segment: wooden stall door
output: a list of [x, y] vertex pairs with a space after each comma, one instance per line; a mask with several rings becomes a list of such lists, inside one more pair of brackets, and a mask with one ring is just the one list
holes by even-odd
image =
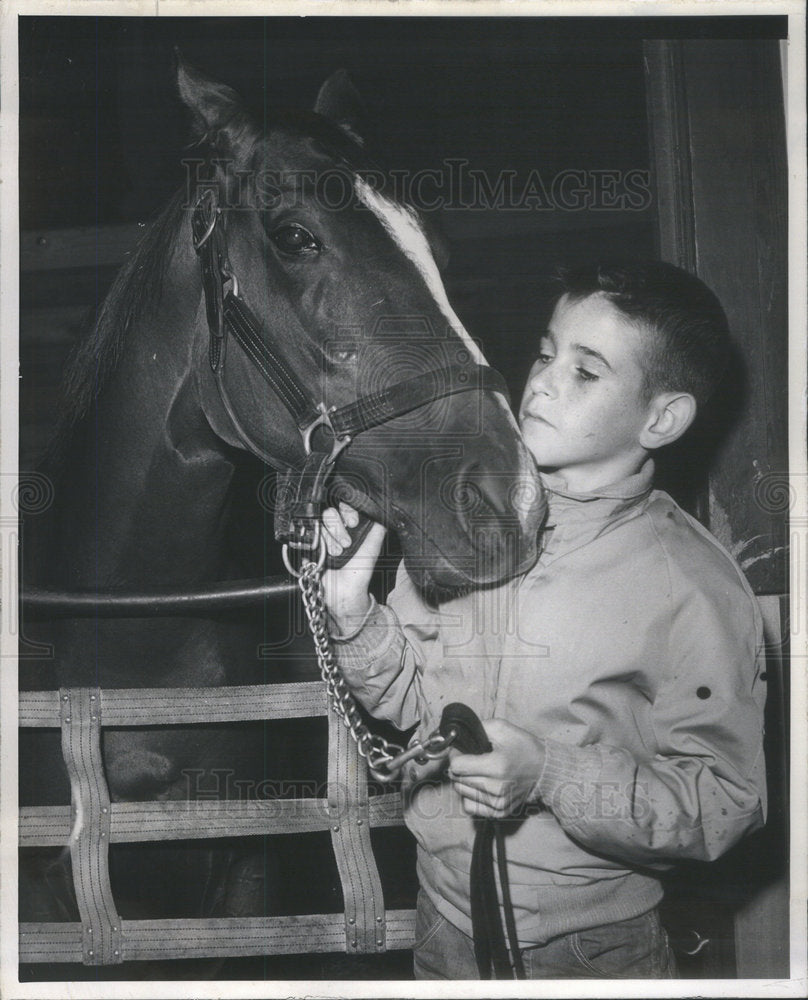
[[730, 431], [717, 437], [701, 470], [695, 458], [684, 473], [692, 478], [695, 511], [742, 565], [765, 613], [768, 645], [767, 761], [769, 777], [769, 817], [766, 829], [745, 841], [714, 866], [696, 866], [680, 884], [678, 906], [696, 926], [690, 929], [707, 939], [687, 974], [751, 978], [788, 977], [787, 776], [788, 772], [786, 627], [787, 561], [788, 470], [787, 461], [787, 199], [785, 125], [778, 41], [646, 41], [645, 46], [646, 88], [658, 211], [660, 257], [698, 274], [721, 298], [739, 349], [740, 361], [728, 402], [735, 405]]

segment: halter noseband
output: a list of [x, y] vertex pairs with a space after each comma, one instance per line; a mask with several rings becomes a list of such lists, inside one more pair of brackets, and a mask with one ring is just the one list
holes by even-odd
[[[238, 281], [229, 264], [224, 228], [218, 224], [222, 215], [214, 188], [206, 188], [197, 199], [192, 218], [193, 243], [200, 260], [210, 339], [209, 360], [224, 408], [244, 446], [267, 464], [276, 464], [242, 426], [230, 399], [224, 377], [228, 338], [231, 334], [294, 419], [301, 433], [306, 457], [301, 467], [282, 472], [275, 517], [275, 538], [291, 547], [325, 554], [319, 538], [320, 515], [324, 504], [326, 481], [338, 457], [356, 435], [437, 400], [461, 392], [483, 390], [508, 394], [503, 377], [492, 368], [472, 362], [443, 366], [399, 382], [338, 408], [315, 402], [300, 383], [278, 344], [269, 345], [261, 335], [262, 325], [241, 296]], [[319, 427], [326, 427], [332, 434], [330, 451], [313, 450], [312, 436]]]

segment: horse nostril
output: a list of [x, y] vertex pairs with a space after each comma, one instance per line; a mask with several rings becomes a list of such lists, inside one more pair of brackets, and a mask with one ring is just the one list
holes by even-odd
[[469, 515], [474, 519], [485, 519], [507, 517], [512, 514], [510, 499], [513, 476], [499, 474], [477, 467], [473, 467], [465, 472], [463, 480], [463, 493], [468, 497], [467, 508]]
[[540, 483], [526, 475], [502, 474], [470, 466], [457, 478], [450, 493], [455, 503], [453, 510], [467, 535], [474, 552], [476, 580], [501, 579], [511, 568], [529, 563], [535, 558], [536, 535], [544, 508]]
[[465, 473], [459, 473], [443, 481], [439, 499], [449, 512], [465, 522], [472, 518], [479, 509], [486, 505], [484, 492], [479, 483]]

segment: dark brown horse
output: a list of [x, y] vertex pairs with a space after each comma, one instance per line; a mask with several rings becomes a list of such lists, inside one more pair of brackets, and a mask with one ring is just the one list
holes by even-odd
[[[323, 84], [314, 113], [272, 116], [260, 125], [249, 118], [234, 92], [181, 64], [177, 82], [195, 129], [193, 184], [173, 198], [121, 272], [67, 371], [61, 427], [49, 467], [56, 502], [48, 513], [26, 525], [26, 584], [73, 591], [188, 589], [233, 576], [229, 542], [245, 513], [233, 510], [233, 483], [245, 451], [281, 470], [299, 466], [305, 456], [301, 430], [276, 386], [264, 378], [250, 348], [231, 340], [225, 357], [211, 364], [210, 325], [191, 225], [199, 198], [211, 197], [228, 248], [225, 275], [253, 316], [260, 348], [277, 356], [314, 401], [339, 409], [417, 377], [486, 364], [449, 305], [427, 235], [416, 213], [380, 192], [353, 118], [356, 94], [342, 73]], [[503, 396], [481, 380], [477, 391], [450, 392], [366, 429], [341, 452], [331, 481], [335, 493], [395, 530], [411, 573], [432, 595], [502, 579], [532, 563], [542, 506], [530, 461]], [[256, 637], [225, 616], [199, 614], [168, 618], [68, 618], [37, 623], [36, 639], [52, 644], [54, 659], [30, 661], [24, 687], [203, 687], [278, 679], [265, 660], [256, 659]], [[186, 799], [221, 786], [221, 774], [254, 782], [278, 774], [284, 747], [262, 730], [204, 726], [106, 730], [102, 748], [112, 800]], [[209, 848], [115, 845], [111, 851], [117, 907], [122, 916], [278, 913], [280, 885], [264, 862], [260, 878], [245, 878], [242, 862], [213, 865]], [[67, 803], [70, 795], [57, 740], [40, 733], [22, 740], [22, 803]], [[23, 863], [22, 919], [76, 919], [65, 866], [28, 857]], [[300, 663], [304, 673], [312, 666], [307, 649]]]

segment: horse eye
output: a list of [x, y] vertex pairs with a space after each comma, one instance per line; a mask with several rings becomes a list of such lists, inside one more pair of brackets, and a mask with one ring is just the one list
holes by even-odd
[[295, 256], [319, 252], [320, 244], [310, 232], [301, 225], [295, 223], [281, 226], [272, 232], [270, 236], [280, 252], [288, 255]]

